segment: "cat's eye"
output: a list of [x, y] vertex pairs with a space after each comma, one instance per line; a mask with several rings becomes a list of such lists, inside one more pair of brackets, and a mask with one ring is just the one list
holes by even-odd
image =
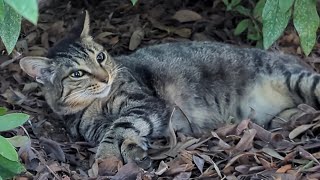
[[73, 72], [69, 75], [73, 78], [79, 78], [83, 76], [84, 76], [85, 72], [81, 70], [78, 70]]
[[96, 59], [99, 64], [103, 62], [104, 61], [106, 56], [105, 55], [103, 52], [101, 52], [97, 55]]

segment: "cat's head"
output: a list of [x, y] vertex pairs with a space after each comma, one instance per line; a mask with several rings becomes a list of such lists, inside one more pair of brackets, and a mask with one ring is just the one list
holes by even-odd
[[93, 40], [89, 33], [89, 16], [86, 11], [85, 14], [76, 24], [68, 36], [59, 43], [50, 49], [47, 57], [25, 57], [20, 60], [20, 66], [26, 73], [40, 83], [46, 99], [51, 108], [57, 113], [61, 115], [72, 114], [84, 109], [96, 99], [104, 99], [108, 96], [114, 76], [113, 72], [115, 67], [113, 60], [103, 47], [95, 42]]

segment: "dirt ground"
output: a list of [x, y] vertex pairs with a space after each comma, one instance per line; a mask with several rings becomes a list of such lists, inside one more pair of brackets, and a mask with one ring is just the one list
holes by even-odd
[[[246, 47], [255, 46], [255, 42], [246, 40], [246, 35], [235, 36], [233, 32], [237, 24], [243, 17], [235, 12], [227, 12], [221, 0], [204, 0], [200, 1], [186, 0], [141, 0], [134, 6], [127, 0], [83, 0], [66, 1], [60, 0], [41, 10], [37, 27], [24, 21], [22, 27], [21, 34], [14, 53], [8, 56], [3, 49], [0, 61], [0, 106], [6, 107], [13, 112], [24, 112], [31, 115], [31, 119], [24, 127], [31, 139], [31, 144], [19, 148], [19, 154], [28, 171], [15, 179], [141, 179], [145, 180], [154, 179], [226, 179], [230, 180], [239, 179], [320, 179], [320, 142], [319, 138], [320, 112], [306, 105], [299, 106], [303, 113], [296, 115], [284, 128], [272, 130], [266, 130], [247, 119], [238, 124], [224, 126], [201, 138], [189, 137], [179, 133], [171, 135], [170, 144], [163, 146], [159, 149], [159, 144], [164, 144], [163, 140], [155, 141], [150, 152], [154, 160], [153, 168], [146, 170], [142, 170], [133, 163], [125, 165], [119, 163], [116, 175], [105, 174], [111, 162], [102, 162], [101, 166], [93, 165], [95, 149], [91, 144], [82, 141], [73, 142], [64, 129], [63, 122], [48, 107], [36, 83], [22, 72], [18, 64], [19, 59], [23, 56], [46, 56], [47, 50], [67, 33], [82, 10], [87, 9], [91, 17], [91, 32], [96, 41], [104, 45], [111, 55], [129, 54], [142, 47], [166, 42], [185, 41], [219, 41]], [[299, 39], [291, 24], [282, 37], [271, 47], [269, 51], [280, 51], [302, 57], [304, 61], [318, 71], [320, 48], [318, 41], [309, 58], [304, 57], [299, 46]], [[22, 127], [2, 134], [7, 137], [27, 134]], [[249, 2], [246, 7], [253, 7]], [[0, 50], [5, 48], [0, 43]]]

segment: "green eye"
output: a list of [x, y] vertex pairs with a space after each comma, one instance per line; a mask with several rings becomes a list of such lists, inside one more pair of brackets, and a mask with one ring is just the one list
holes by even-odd
[[83, 76], [84, 76], [85, 72], [81, 70], [76, 70], [78, 71], [75, 71], [69, 75], [74, 78], [79, 78]]

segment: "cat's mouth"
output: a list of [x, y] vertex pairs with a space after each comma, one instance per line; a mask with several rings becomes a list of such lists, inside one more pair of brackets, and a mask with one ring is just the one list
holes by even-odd
[[108, 84], [102, 83], [104, 84], [100, 84], [100, 88], [93, 92], [93, 96], [97, 97], [98, 98], [103, 98], [107, 97], [110, 91], [110, 86]]

